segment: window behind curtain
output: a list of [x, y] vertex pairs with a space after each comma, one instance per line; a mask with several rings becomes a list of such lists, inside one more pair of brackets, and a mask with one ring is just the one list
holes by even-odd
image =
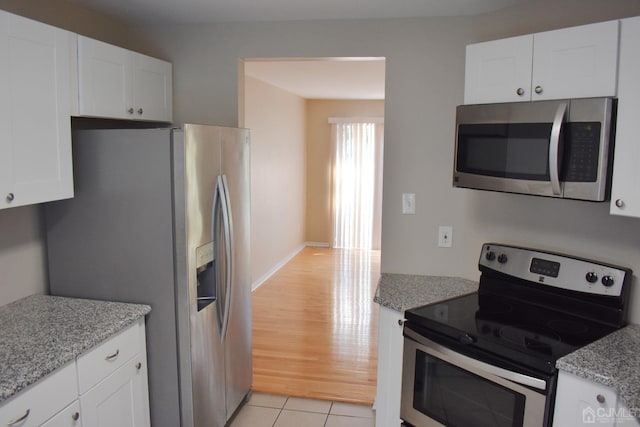
[[332, 119], [334, 155], [333, 160], [332, 195], [333, 217], [333, 233], [332, 246], [336, 248], [359, 249], [380, 249], [380, 235], [383, 125], [380, 120], [355, 121], [351, 119]]

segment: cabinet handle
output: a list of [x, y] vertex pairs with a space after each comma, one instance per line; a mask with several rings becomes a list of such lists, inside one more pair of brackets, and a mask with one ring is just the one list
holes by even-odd
[[14, 193], [9, 193], [6, 197], [6, 201], [10, 203], [11, 202], [15, 199], [15, 197]]
[[105, 357], [105, 360], [110, 361], [116, 360], [119, 355], [119, 348], [116, 352], [116, 353], [113, 354]]
[[140, 370], [142, 366], [141, 362], [138, 362], [136, 365], [136, 369], [139, 370]]
[[615, 204], [615, 206], [619, 208], [623, 208], [625, 205], [624, 201], [621, 199], [616, 199]]
[[130, 108], [127, 110], [129, 114], [133, 114], [134, 113], [134, 109], [132, 108]]
[[543, 88], [542, 87], [538, 85], [539, 86], [536, 86], [534, 90], [536, 94], [541, 94], [543, 92]]
[[24, 415], [21, 417], [17, 419], [10, 421], [9, 422], [7, 425], [8, 427], [16, 425], [23, 422], [28, 417], [30, 413], [30, 409], [27, 409]]
[[406, 321], [406, 319], [398, 319], [398, 324], [399, 326], [403, 326]]
[[525, 92], [523, 88], [518, 88], [516, 92], [516, 93], [518, 96], [522, 96], [526, 93]]
[[143, 114], [143, 110], [144, 109], [140, 108], [137, 110], [138, 114], [142, 115]]
[[605, 403], [605, 399], [606, 400], [604, 396], [600, 394], [598, 394], [596, 398], [599, 403], [601, 404]]
[[76, 413], [73, 413], [71, 417], [73, 421], [78, 421], [78, 420], [80, 416], [79, 412], [74, 412]]

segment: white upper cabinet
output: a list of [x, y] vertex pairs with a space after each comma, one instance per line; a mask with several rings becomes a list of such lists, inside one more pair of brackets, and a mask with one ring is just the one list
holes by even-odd
[[604, 22], [475, 44], [467, 46], [465, 81], [465, 104], [504, 102], [609, 96], [615, 96], [617, 92], [617, 78], [619, 21]]
[[172, 118], [172, 65], [167, 62], [82, 36], [78, 36], [79, 112], [81, 116], [170, 122]]
[[530, 99], [532, 64], [533, 34], [470, 45], [466, 49], [465, 90], [465, 104], [525, 101]]
[[73, 197], [70, 115], [71, 111], [70, 88], [70, 48], [75, 41], [75, 34], [12, 14], [0, 11], [0, 100], [0, 208], [14, 207]]
[[640, 141], [637, 130], [640, 113], [640, 17], [626, 19], [621, 21], [618, 110], [617, 115], [615, 150], [610, 212], [612, 214], [636, 217], [640, 217], [640, 169], [637, 164], [640, 159]]

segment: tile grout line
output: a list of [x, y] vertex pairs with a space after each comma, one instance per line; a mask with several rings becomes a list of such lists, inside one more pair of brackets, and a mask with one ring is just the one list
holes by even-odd
[[277, 416], [273, 423], [272, 427], [274, 427], [282, 413], [283, 412], [287, 402], [289, 400], [289, 396], [286, 396], [285, 400], [283, 403], [282, 407], [280, 408]]

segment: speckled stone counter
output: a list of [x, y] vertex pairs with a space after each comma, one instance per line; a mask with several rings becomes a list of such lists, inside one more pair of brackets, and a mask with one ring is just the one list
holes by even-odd
[[144, 305], [109, 302], [39, 295], [33, 295], [0, 307], [0, 403], [60, 367], [71, 361], [76, 357], [131, 324], [151, 311], [151, 307]]
[[575, 375], [609, 387], [617, 391], [619, 396], [629, 408], [640, 408], [640, 325], [630, 325], [559, 359], [555, 364], [559, 369]]
[[454, 277], [432, 276], [393, 274], [382, 273], [373, 302], [400, 312], [413, 308], [445, 300], [477, 291], [478, 283], [470, 280]]

